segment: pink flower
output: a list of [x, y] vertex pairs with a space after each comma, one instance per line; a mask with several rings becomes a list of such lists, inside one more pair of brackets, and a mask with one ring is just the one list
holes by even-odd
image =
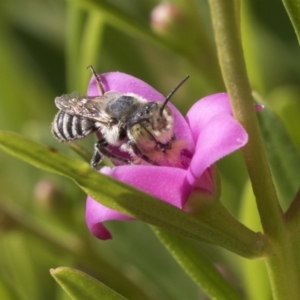
[[[190, 109], [185, 118], [180, 113], [172, 104], [168, 104], [174, 115], [175, 123], [174, 130], [177, 139], [184, 140], [187, 146], [185, 151], [181, 154], [182, 167], [142, 165], [123, 165], [112, 168], [104, 167], [99, 171], [142, 190], [183, 210], [191, 192], [196, 190], [210, 194], [214, 194], [214, 185], [211, 168], [217, 160], [240, 148], [246, 144], [248, 137], [244, 129], [233, 117], [227, 93], [218, 93], [206, 97], [196, 102]], [[127, 74], [115, 72], [100, 75], [102, 81], [106, 91], [116, 91], [122, 93], [133, 93], [141, 96], [150, 101], [163, 101], [165, 97], [144, 82]], [[110, 233], [102, 223], [109, 220], [132, 220], [132, 218], [102, 205], [88, 196], [86, 206], [86, 220], [89, 230], [97, 237], [104, 240], [112, 237]], [[92, 96], [99, 95], [94, 77], [89, 84], [88, 95]]]

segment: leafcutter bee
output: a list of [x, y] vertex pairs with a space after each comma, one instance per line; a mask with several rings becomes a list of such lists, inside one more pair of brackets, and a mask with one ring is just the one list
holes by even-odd
[[[189, 76], [187, 76], [179, 83], [163, 101], [149, 101], [138, 95], [131, 93], [121, 93], [113, 91], [105, 92], [104, 88], [99, 77], [92, 66], [90, 66], [99, 88], [100, 96], [80, 96], [76, 93], [66, 94], [56, 98], [55, 103], [59, 110], [54, 119], [52, 126], [52, 132], [57, 139], [62, 142], [67, 142], [83, 138], [96, 131], [100, 137], [95, 146], [94, 154], [91, 160], [91, 166], [97, 170], [103, 157], [106, 157], [120, 164], [146, 164], [159, 165], [167, 163], [167, 165], [178, 165], [180, 158], [180, 153], [186, 146], [184, 141], [177, 140], [174, 133], [174, 118], [171, 109], [166, 105], [177, 89], [187, 80]], [[121, 155], [116, 154], [111, 148], [117, 149], [130, 155], [126, 158]]]

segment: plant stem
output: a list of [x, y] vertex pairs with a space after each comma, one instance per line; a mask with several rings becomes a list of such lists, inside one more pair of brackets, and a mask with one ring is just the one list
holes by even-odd
[[247, 75], [241, 42], [239, 19], [239, 0], [209, 0], [218, 53], [221, 68], [226, 86], [231, 99], [231, 103], [235, 117], [244, 127], [248, 133], [249, 137], [249, 142], [243, 149], [244, 156], [255, 197], [262, 225], [264, 232], [269, 238], [273, 248], [273, 254], [266, 259], [266, 262], [270, 277], [274, 299], [282, 300], [289, 299], [299, 299], [300, 289], [300, 274], [298, 265], [299, 257], [299, 240], [291, 241], [291, 234], [288, 230], [276, 193], [269, 167], [252, 101], [251, 90]]
[[66, 70], [67, 88], [69, 92], [77, 89], [79, 81], [77, 68], [79, 67], [77, 65], [79, 57], [79, 52], [81, 41], [82, 28], [84, 23], [84, 14], [80, 8], [72, 3], [68, 3], [67, 12], [67, 18], [66, 41]]
[[230, 97], [231, 103], [235, 117], [243, 126], [246, 130], [249, 136], [248, 144], [242, 149], [251, 181], [264, 231], [268, 236], [273, 237], [278, 235], [282, 228], [283, 222], [283, 214], [279, 204], [269, 168], [261, 134], [253, 105], [250, 85], [247, 76], [240, 36], [236, 1], [232, 0], [225, 2], [221, 0], [210, 0], [211, 11], [220, 64], [226, 86]]
[[286, 230], [285, 234], [282, 235], [279, 240], [276, 244], [274, 242], [274, 255], [269, 257], [265, 260], [269, 275], [274, 300], [295, 300], [299, 299], [300, 288], [299, 284], [300, 280], [299, 255], [299, 238], [295, 239], [292, 234]]
[[287, 224], [288, 225], [291, 232], [294, 232], [295, 235], [298, 235], [300, 226], [300, 189], [299, 189], [293, 201], [289, 207], [285, 214], [285, 216]]
[[90, 79], [92, 75], [90, 71], [86, 69], [90, 64], [95, 65], [99, 59], [102, 43], [105, 24], [104, 18], [102, 14], [97, 11], [96, 12], [90, 11], [87, 17], [87, 21], [86, 21], [82, 36], [82, 40], [80, 50], [80, 60], [78, 72], [80, 81], [78, 85], [81, 92], [86, 93], [86, 88]]

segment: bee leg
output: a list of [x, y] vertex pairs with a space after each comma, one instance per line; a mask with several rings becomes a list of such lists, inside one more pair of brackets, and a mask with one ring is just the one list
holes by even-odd
[[158, 164], [152, 160], [147, 156], [142, 153], [138, 148], [136, 144], [134, 142], [130, 142], [130, 140], [128, 143], [134, 154], [136, 156], [142, 159], [148, 163], [152, 165], [156, 165], [157, 166]]
[[91, 167], [96, 170], [99, 170], [99, 163], [102, 161], [103, 157], [98, 150], [99, 149], [95, 149], [95, 150], [90, 163]]
[[113, 154], [107, 147], [108, 145], [107, 141], [104, 139], [100, 139], [95, 145], [95, 151], [93, 156], [91, 160], [91, 165], [95, 170], [99, 169], [98, 166], [98, 165], [101, 161], [103, 157], [107, 157], [109, 159], [118, 161], [124, 164], [132, 164], [132, 161], [118, 156]]

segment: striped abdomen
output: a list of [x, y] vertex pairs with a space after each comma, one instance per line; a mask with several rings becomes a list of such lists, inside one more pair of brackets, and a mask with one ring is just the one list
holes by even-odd
[[95, 122], [91, 120], [77, 116], [71, 115], [60, 110], [56, 115], [52, 124], [52, 131], [55, 137], [62, 142], [65, 142], [83, 138], [90, 134], [98, 129], [95, 125]]

